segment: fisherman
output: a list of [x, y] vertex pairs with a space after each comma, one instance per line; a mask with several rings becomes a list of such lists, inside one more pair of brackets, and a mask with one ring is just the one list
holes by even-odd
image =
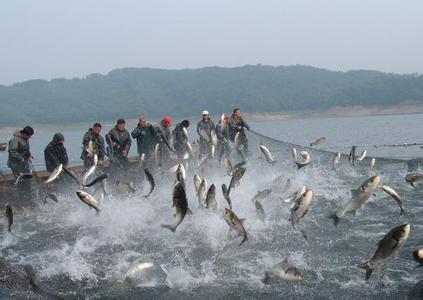
[[171, 117], [167, 116], [162, 119], [162, 120], [157, 127], [157, 133], [160, 150], [162, 151], [162, 158], [164, 163], [168, 163], [170, 160], [170, 154], [168, 146], [170, 143], [171, 133], [170, 128], [172, 124], [172, 120]]
[[226, 114], [223, 119], [219, 121], [218, 125], [216, 125], [216, 133], [218, 141], [218, 145], [217, 149], [218, 157], [220, 158], [224, 157], [229, 158], [230, 153], [229, 140], [229, 123], [230, 117]]
[[69, 162], [66, 148], [64, 146], [64, 137], [62, 133], [56, 133], [53, 137], [53, 139], [46, 147], [44, 151], [45, 162], [47, 171], [52, 172], [55, 168], [61, 164], [64, 166], [67, 166]]
[[[99, 123], [95, 123], [92, 128], [91, 128], [84, 134], [82, 143], [83, 145], [83, 149], [80, 157], [84, 162], [84, 167], [87, 171], [94, 163], [93, 158], [96, 153], [100, 162], [104, 161], [105, 155], [105, 145], [104, 138], [100, 134], [103, 126]], [[94, 145], [93, 150], [92, 148], [93, 153], [89, 153], [88, 149], [90, 140]]]
[[106, 140], [110, 148], [110, 154], [111, 160], [110, 171], [111, 175], [118, 173], [118, 169], [127, 169], [129, 166], [128, 155], [131, 145], [131, 138], [129, 132], [125, 128], [126, 123], [124, 119], [119, 119], [116, 124], [114, 128], [112, 128], [106, 136]]
[[137, 143], [137, 150], [140, 157], [144, 154], [146, 163], [151, 162], [151, 158], [154, 151], [154, 148], [157, 143], [157, 134], [155, 128], [149, 123], [145, 117], [141, 117], [138, 122], [137, 127], [133, 130], [131, 134], [132, 138], [136, 139]]
[[239, 108], [235, 108], [229, 122], [229, 134], [231, 142], [234, 142], [236, 134], [239, 132], [240, 133], [241, 143], [243, 146], [244, 155], [246, 156], [248, 153], [248, 142], [244, 129], [250, 130], [250, 126], [245, 122], [241, 115], [241, 112]]
[[212, 140], [211, 134], [215, 129], [215, 125], [213, 121], [209, 118], [209, 112], [205, 110], [205, 111], [202, 112], [202, 119], [198, 122], [197, 127], [197, 132], [200, 138], [200, 155], [206, 155], [210, 153], [211, 152]]
[[173, 145], [179, 159], [182, 159], [184, 155], [187, 151], [187, 147], [188, 137], [185, 133], [190, 124], [188, 120], [183, 120], [182, 122], [178, 123], [172, 133], [173, 137]]
[[[30, 150], [29, 139], [33, 136], [34, 132], [33, 128], [29, 126], [25, 126], [22, 130], [14, 132], [13, 138], [9, 141], [7, 166], [12, 170], [14, 176], [17, 177], [22, 173], [31, 173], [32, 156]], [[29, 200], [31, 196], [31, 188], [30, 181], [23, 179], [19, 184], [17, 188], [18, 199], [23, 200]]]

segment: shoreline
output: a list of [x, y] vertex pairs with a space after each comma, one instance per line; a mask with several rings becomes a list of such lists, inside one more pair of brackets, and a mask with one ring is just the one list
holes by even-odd
[[354, 117], [377, 116], [398, 115], [418, 114], [423, 113], [423, 105], [400, 105], [402, 106], [386, 107], [369, 107], [357, 106], [335, 107], [326, 110], [318, 111], [310, 111], [279, 113], [242, 113], [245, 119], [252, 122], [273, 121], [308, 119], [331, 118], [341, 118], [345, 117], [349, 118]]
[[[244, 112], [242, 113], [247, 122], [259, 122], [276, 121], [325, 118], [343, 118], [374, 116], [400, 115], [417, 114], [423, 113], [423, 105], [410, 105], [412, 104], [389, 107], [369, 107], [357, 106], [335, 107], [320, 111], [298, 111], [267, 113], [250, 113]], [[41, 131], [57, 131], [57, 128], [69, 130], [76, 130], [87, 129], [93, 124], [86, 122], [78, 122], [78, 123], [58, 125], [59, 124], [33, 124], [33, 127]], [[20, 128], [16, 126], [7, 126], [0, 128], [0, 132], [11, 132]], [[136, 126], [138, 119], [136, 118], [128, 118], [126, 121], [128, 127]], [[109, 120], [102, 120], [103, 127], [112, 127], [115, 121]], [[185, 118], [193, 122], [201, 117], [190, 117]], [[220, 115], [211, 114], [213, 120], [217, 121]], [[173, 126], [183, 118], [173, 119]], [[151, 119], [151, 124], [158, 124], [159, 120]]]

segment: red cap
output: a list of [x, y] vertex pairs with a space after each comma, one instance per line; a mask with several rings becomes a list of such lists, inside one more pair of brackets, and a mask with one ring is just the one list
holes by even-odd
[[163, 118], [162, 123], [164, 126], [169, 127], [172, 125], [172, 121], [171, 117], [166, 116], [166, 117]]
[[229, 115], [225, 115], [224, 120], [226, 121], [230, 119], [230, 116]]

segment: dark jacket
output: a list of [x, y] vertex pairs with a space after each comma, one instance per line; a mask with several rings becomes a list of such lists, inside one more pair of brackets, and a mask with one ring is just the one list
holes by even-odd
[[129, 152], [131, 145], [131, 138], [129, 133], [126, 129], [120, 133], [116, 126], [108, 133], [108, 137], [110, 138], [110, 147], [112, 147], [114, 153], [122, 154], [123, 150], [127, 150]]
[[242, 132], [240, 133], [245, 134], [244, 132], [244, 128], [250, 129], [249, 125], [246, 123], [242, 117], [236, 117], [233, 113], [232, 115], [229, 122], [229, 136], [231, 140], [232, 141], [233, 141], [237, 132]]
[[204, 131], [209, 137], [210, 139], [211, 135], [211, 131], [215, 129], [215, 125], [213, 121], [210, 119], [209, 118], [207, 122], [202, 119], [202, 120], [199, 121], [197, 125], [197, 132], [201, 138], [201, 136], [200, 131]]
[[24, 172], [29, 172], [28, 162], [31, 155], [30, 149], [30, 145], [28, 140], [24, 140], [21, 135], [20, 130], [14, 132], [13, 138], [9, 141], [8, 154], [8, 159], [7, 166], [11, 168], [15, 175]]
[[81, 159], [85, 160], [88, 154], [89, 153], [85, 150], [88, 148], [89, 141], [90, 141], [94, 142], [96, 146], [97, 154], [99, 160], [104, 160], [105, 152], [105, 143], [104, 139], [101, 135], [97, 134], [99, 135], [94, 134], [92, 128], [91, 128], [84, 134], [82, 143], [83, 145], [83, 149], [81, 155]]
[[188, 141], [188, 137], [185, 136], [183, 132], [183, 127], [181, 123], [178, 123], [172, 133], [173, 137], [173, 142], [175, 150], [179, 151], [185, 149], [185, 146]]
[[131, 134], [132, 138], [136, 139], [137, 141], [137, 146], [138, 154], [143, 154], [141, 153], [149, 154], [153, 151], [154, 147], [157, 143], [157, 136], [156, 131], [152, 125], [148, 123], [147, 124], [144, 128], [139, 125], [133, 130]]
[[68, 165], [68, 161], [69, 162], [67, 153], [66, 149], [63, 144], [57, 142], [56, 135], [51, 142], [47, 145], [44, 151], [45, 162], [47, 171], [52, 172], [58, 165], [63, 164], [64, 166]]

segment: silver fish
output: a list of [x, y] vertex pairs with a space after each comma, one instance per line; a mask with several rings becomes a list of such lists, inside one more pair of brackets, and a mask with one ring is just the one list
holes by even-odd
[[334, 158], [333, 163], [333, 170], [337, 170], [339, 167], [339, 165], [341, 157], [341, 153], [339, 152], [337, 152]]
[[406, 213], [405, 212], [402, 199], [401, 198], [395, 190], [388, 186], [385, 185], [381, 187], [383, 191], [393, 198], [397, 203], [400, 208], [400, 214]]
[[367, 153], [367, 151], [366, 150], [362, 150], [364, 151], [359, 155], [361, 156], [356, 157], [357, 162], [358, 161], [361, 161], [366, 157]]
[[171, 207], [175, 207], [176, 211], [176, 220], [174, 224], [172, 225], [162, 225], [162, 227], [167, 228], [174, 232], [175, 232], [177, 228], [182, 222], [185, 217], [186, 214], [192, 214], [191, 210], [188, 207], [188, 203], [186, 195], [185, 190], [182, 184], [178, 182], [174, 187], [173, 194], [173, 206]]
[[196, 174], [195, 173], [193, 180], [196, 193], [198, 193], [199, 188], [201, 183], [201, 178]]
[[391, 230], [378, 242], [377, 246], [378, 246], [372, 258], [368, 261], [357, 266], [361, 268], [366, 269], [366, 280], [369, 279], [374, 269], [379, 265], [385, 262], [387, 258], [392, 257], [390, 256], [398, 255], [403, 246], [407, 240], [410, 232], [410, 224], [405, 224], [396, 227]]
[[235, 213], [230, 209], [224, 208], [223, 216], [225, 220], [230, 227], [231, 228], [236, 230], [239, 234], [243, 236], [243, 239], [239, 245], [241, 246], [244, 242], [248, 240], [247, 234], [243, 224], [245, 221], [245, 219], [241, 219], [237, 217]]
[[167, 275], [160, 265], [154, 263], [149, 261], [137, 261], [132, 265], [124, 275], [124, 280], [134, 287], [155, 287], [159, 285], [165, 285], [167, 277]]
[[326, 140], [326, 138], [325, 137], [321, 137], [319, 138], [311, 143], [310, 142], [310, 147], [312, 147], [312, 146], [324, 143]]
[[373, 171], [375, 167], [375, 165], [376, 159], [374, 158], [372, 158], [370, 162], [370, 171]]
[[306, 186], [303, 185], [302, 187], [290, 195], [285, 199], [282, 200], [287, 203], [292, 201], [295, 200], [299, 199], [306, 191], [307, 190]]
[[222, 192], [224, 197], [228, 204], [230, 208], [231, 210], [232, 208], [231, 200], [229, 196], [228, 191], [226, 184], [222, 184]]
[[228, 196], [232, 188], [235, 188], [235, 185], [239, 184], [240, 179], [242, 178], [246, 170], [245, 166], [240, 168], [234, 171], [232, 176], [228, 190]]
[[278, 279], [286, 280], [291, 281], [299, 281], [303, 280], [303, 276], [297, 268], [289, 263], [287, 258], [285, 258], [285, 260], [274, 266], [270, 272], [266, 272], [265, 275], [264, 281], [262, 281], [266, 284], [269, 284], [273, 282], [273, 280]]
[[207, 195], [207, 187], [208, 189], [207, 180], [204, 178], [203, 178], [200, 184], [199, 189], [197, 194], [200, 207], [201, 206], [205, 206], [205, 202]]
[[99, 214], [100, 210], [98, 207], [98, 203], [96, 199], [88, 193], [84, 191], [80, 190], [76, 192], [76, 193], [81, 201], [83, 202], [90, 207], [95, 209]]
[[295, 161], [296, 166], [297, 164], [298, 169], [300, 169], [310, 164], [311, 162], [311, 158], [310, 154], [306, 151], [301, 151], [300, 154], [303, 159], [303, 161]]
[[225, 158], [224, 161], [224, 165], [227, 175], [232, 175], [233, 170], [233, 166], [231, 161], [229, 160], [231, 159]]
[[411, 185], [411, 186], [415, 188], [417, 187], [416, 182], [423, 180], [423, 174], [417, 173], [409, 173], [411, 174], [407, 174], [405, 178], [405, 181]]
[[254, 201], [256, 212], [257, 217], [262, 221], [264, 221], [265, 215], [264, 209], [260, 201], [258, 200], [256, 200]]
[[[312, 191], [307, 189], [303, 195], [297, 199], [295, 206], [291, 209], [291, 224], [293, 228], [295, 231], [299, 230], [299, 221], [305, 216], [309, 209], [310, 208], [313, 195]], [[307, 239], [307, 237], [304, 232], [302, 232], [304, 237]]]
[[346, 213], [353, 213], [367, 203], [370, 197], [374, 192], [380, 182], [380, 176], [373, 176], [363, 182], [359, 188], [351, 191], [352, 198], [345, 206], [345, 207], [340, 210], [334, 215], [330, 217], [334, 219], [336, 225], [339, 221], [339, 219], [343, 217]]
[[262, 200], [266, 198], [271, 194], [272, 190], [272, 189], [267, 188], [269, 189], [265, 189], [261, 191], [258, 191], [256, 195], [253, 197], [252, 201], [255, 202], [253, 201], [258, 201]]
[[51, 173], [47, 180], [45, 182], [46, 184], [51, 182], [53, 181], [59, 176], [63, 169], [63, 165], [61, 164], [59, 164]]
[[5, 218], [7, 222], [8, 233], [9, 232], [11, 232], [11, 228], [13, 224], [13, 212], [12, 207], [10, 203], [7, 203], [5, 207], [4, 214]]
[[218, 209], [218, 203], [216, 199], [216, 187], [213, 183], [209, 188], [207, 192], [205, 203], [206, 203], [206, 208]]
[[213, 147], [214, 145], [216, 149], [218, 142], [217, 136], [215, 130], [212, 130], [211, 133], [211, 140]]
[[83, 185], [83, 187], [90, 187], [98, 183], [99, 182], [101, 182], [109, 177], [108, 176], [106, 173], [104, 173], [100, 175], [87, 184]]
[[97, 154], [95, 154], [93, 160], [93, 165], [87, 170], [83, 176], [82, 180], [82, 184], [85, 185], [86, 185], [87, 181], [90, 175], [94, 173], [97, 167], [98, 162], [98, 158]]
[[261, 151], [265, 157], [267, 162], [273, 165], [278, 161], [275, 161], [272, 154], [269, 149], [265, 146], [261, 144], [260, 143], [259, 147]]
[[146, 198], [150, 196], [153, 191], [155, 187], [155, 182], [153, 176], [147, 168], [145, 168], [144, 171], [145, 174], [147, 179], [150, 184], [150, 189], [149, 193], [144, 196], [145, 198], [146, 196]]
[[294, 161], [295, 162], [297, 158], [298, 154], [297, 155], [297, 151], [295, 147], [294, 146], [291, 150], [291, 155]]

